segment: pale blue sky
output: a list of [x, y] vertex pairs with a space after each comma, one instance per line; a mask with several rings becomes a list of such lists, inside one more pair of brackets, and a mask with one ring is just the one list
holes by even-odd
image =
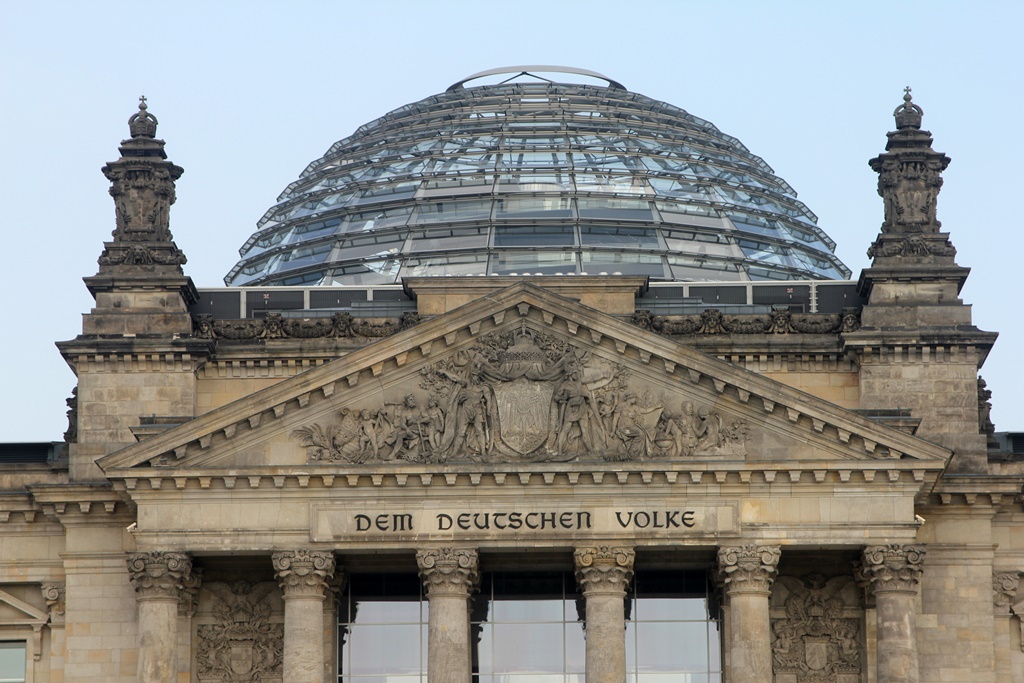
[[58, 441], [66, 426], [64, 401], [76, 381], [51, 342], [75, 337], [92, 302], [80, 278], [96, 273], [98, 256], [113, 227], [113, 207], [100, 166], [114, 158], [140, 94], [146, 94], [172, 161], [184, 167], [171, 217], [172, 232], [190, 260], [185, 269], [199, 287], [220, 286], [246, 237], [283, 188], [335, 141], [395, 107], [431, 95], [477, 70], [514, 64], [566, 64], [605, 73], [630, 89], [684, 108], [739, 139], [792, 185], [838, 245], [837, 253], [856, 274], [869, 263], [864, 253], [877, 233], [883, 210], [867, 160], [882, 150], [905, 85], [911, 85], [939, 149], [953, 158], [939, 202], [939, 216], [959, 252], [958, 262], [974, 269], [963, 294], [979, 327], [1002, 335], [982, 373], [993, 391], [997, 429], [1024, 431], [1024, 372], [1016, 361], [1024, 340], [1019, 304], [1024, 245], [1015, 176], [1024, 154], [1021, 130], [1024, 2], [715, 2], [657, 1], [375, 2], [134, 2], [9, 0], [0, 6], [0, 188], [8, 246], [0, 286], [6, 297], [6, 328], [0, 334], [0, 441]]

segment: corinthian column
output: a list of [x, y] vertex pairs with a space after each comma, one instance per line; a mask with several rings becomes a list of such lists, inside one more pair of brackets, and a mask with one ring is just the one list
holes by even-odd
[[176, 643], [178, 605], [184, 584], [190, 577], [192, 570], [191, 556], [175, 552], [143, 552], [139, 553], [128, 553], [127, 562], [130, 578], [136, 592], [138, 619], [138, 649], [137, 682], [142, 683], [172, 683], [177, 680]]
[[323, 606], [328, 580], [334, 576], [335, 560], [332, 552], [303, 549], [273, 553], [272, 561], [276, 576], [282, 589], [285, 608], [283, 669], [283, 680], [289, 683], [323, 683], [325, 666]]
[[728, 645], [731, 679], [745, 683], [772, 683], [773, 677], [770, 631], [769, 599], [781, 552], [779, 546], [742, 546], [720, 548], [718, 554], [719, 575], [724, 585], [729, 607], [729, 640]]
[[449, 547], [417, 551], [416, 559], [429, 603], [428, 644], [428, 682], [433, 683], [468, 683], [471, 675], [470, 626], [469, 619], [469, 598], [479, 585], [478, 554], [477, 549]]
[[577, 581], [585, 599], [586, 651], [586, 683], [625, 683], [626, 676], [625, 625], [624, 599], [632, 577], [635, 553], [631, 548], [599, 546], [576, 548], [574, 555]]
[[862, 570], [864, 577], [870, 581], [876, 601], [877, 645], [877, 683], [919, 683], [918, 657], [915, 632], [915, 603], [925, 550], [921, 545], [883, 545], [864, 548]]

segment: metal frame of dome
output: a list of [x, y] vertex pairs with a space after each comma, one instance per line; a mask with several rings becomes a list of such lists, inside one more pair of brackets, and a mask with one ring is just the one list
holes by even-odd
[[[710, 123], [669, 104], [634, 93], [596, 72], [553, 66], [524, 66], [488, 70], [465, 78], [444, 92], [398, 108], [336, 143], [287, 187], [240, 250], [241, 259], [225, 278], [227, 285], [367, 285], [395, 283], [405, 276], [512, 274], [642, 274], [655, 280], [716, 281], [846, 279], [851, 273], [834, 254], [835, 243], [816, 225], [816, 218], [765, 162]], [[530, 70], [590, 76], [608, 81], [608, 87], [539, 80], [464, 87], [466, 82], [493, 75], [533, 76]]]

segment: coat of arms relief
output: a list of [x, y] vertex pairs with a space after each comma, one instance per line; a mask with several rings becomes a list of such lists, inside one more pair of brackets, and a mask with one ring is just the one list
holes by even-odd
[[557, 337], [523, 327], [483, 336], [475, 346], [421, 369], [417, 389], [378, 405], [354, 405], [343, 408], [333, 424], [312, 424], [291, 432], [307, 450], [308, 461], [357, 463], [404, 462], [408, 463], [626, 461], [746, 454], [747, 422], [728, 419], [717, 411], [687, 400], [671, 400], [632, 380], [630, 370]]

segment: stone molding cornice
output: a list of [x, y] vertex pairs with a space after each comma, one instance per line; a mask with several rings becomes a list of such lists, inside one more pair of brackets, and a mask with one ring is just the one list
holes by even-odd
[[871, 583], [875, 596], [885, 593], [917, 593], [918, 586], [923, 569], [923, 562], [927, 550], [921, 545], [907, 545], [891, 544], [866, 547], [863, 551], [861, 569], [865, 578]]
[[595, 595], [608, 595], [624, 597], [634, 574], [635, 551], [628, 547], [605, 546], [579, 547], [574, 552], [575, 577], [585, 598]]
[[276, 577], [283, 591], [285, 600], [293, 598], [324, 598], [328, 585], [328, 580], [334, 576], [336, 564], [333, 552], [304, 549], [275, 552], [272, 556], [272, 562]]
[[745, 545], [743, 546], [722, 547], [718, 551], [718, 568], [719, 576], [728, 594], [743, 593], [769, 593], [777, 572], [777, 568], [781, 555], [781, 546], [767, 545]]
[[192, 572], [192, 558], [186, 553], [158, 551], [149, 552], [132, 552], [127, 554], [126, 560], [131, 582], [135, 589], [137, 600], [177, 601], [181, 599], [183, 592]]
[[692, 390], [732, 401], [751, 417], [769, 416], [815, 439], [829, 439], [863, 458], [899, 458], [905, 455], [926, 460], [946, 461], [950, 451], [837, 408], [833, 404], [753, 372], [747, 371], [653, 333], [563, 298], [529, 283], [521, 283], [400, 332], [383, 344], [370, 344], [338, 360], [285, 380], [253, 395], [250, 400], [238, 401], [197, 418], [188, 424], [103, 458], [99, 462], [105, 471], [148, 463], [171, 466], [181, 461], [203, 460], [203, 452], [234, 438], [238, 444], [257, 437], [249, 432], [270, 426], [295, 410], [307, 408], [314, 419], [335, 406], [334, 394], [349, 392], [385, 374], [427, 363], [440, 355], [468, 348], [481, 335], [529, 322], [531, 327], [569, 339], [579, 339], [581, 344], [600, 352], [615, 362], [639, 364], [663, 375], [666, 381], [690, 383]]
[[441, 597], [454, 597], [467, 598], [479, 588], [479, 552], [474, 548], [443, 547], [439, 548], [417, 550], [416, 559], [422, 581], [428, 598]]
[[1016, 597], [1019, 586], [1020, 571], [1012, 572], [995, 572], [992, 579], [993, 593], [993, 605], [996, 616], [1010, 616]]
[[123, 490], [117, 489], [109, 482], [46, 484], [30, 485], [28, 489], [34, 503], [47, 518], [54, 519], [66, 526], [77, 524], [95, 524], [98, 520], [108, 524], [119, 519], [123, 521], [135, 521], [135, 503]]

